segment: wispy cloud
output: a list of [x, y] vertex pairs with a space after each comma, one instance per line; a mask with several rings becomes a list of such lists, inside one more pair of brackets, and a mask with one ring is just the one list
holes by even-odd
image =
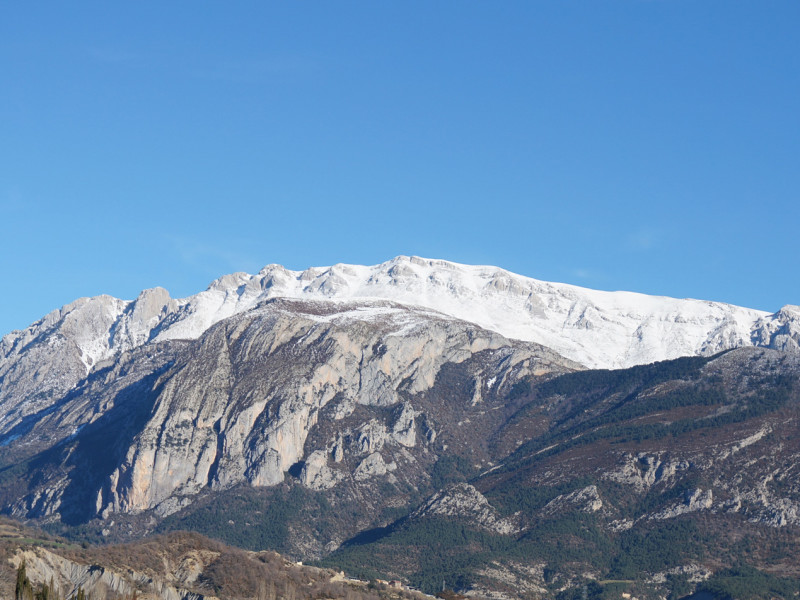
[[166, 240], [178, 260], [188, 267], [207, 274], [213, 278], [229, 272], [244, 271], [251, 273], [257, 272], [263, 265], [249, 253], [228, 245], [216, 244], [180, 236], [167, 236]]
[[648, 228], [643, 228], [631, 233], [627, 237], [627, 245], [630, 249], [639, 250], [648, 250], [652, 249], [658, 245], [660, 240], [660, 236], [658, 232]]
[[570, 271], [571, 276], [577, 279], [588, 281], [598, 281], [604, 279], [604, 275], [602, 272], [582, 267], [574, 268]]

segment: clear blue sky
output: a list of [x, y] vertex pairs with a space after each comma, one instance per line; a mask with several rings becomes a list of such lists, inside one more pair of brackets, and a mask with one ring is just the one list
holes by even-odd
[[4, 3], [0, 9], [0, 334], [24, 326], [77, 297], [105, 293], [132, 299], [140, 289], [161, 285], [177, 297], [196, 293], [221, 274], [277, 262], [296, 269], [340, 262], [375, 264], [402, 253], [499, 266], [536, 278], [600, 288], [719, 300], [769, 310], [800, 301], [800, 34], [800, 1], [668, 0], [337, 2], [102, 2]]

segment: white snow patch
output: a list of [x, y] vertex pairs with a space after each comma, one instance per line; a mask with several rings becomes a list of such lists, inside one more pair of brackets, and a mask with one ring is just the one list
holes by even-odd
[[[30, 336], [55, 325], [69, 307], [84, 320], [69, 331], [88, 371], [101, 360], [150, 340], [195, 339], [218, 321], [251, 309], [268, 299], [279, 298], [332, 302], [361, 301], [374, 305], [347, 309], [342, 313], [314, 318], [318, 320], [351, 319], [389, 322], [389, 335], [406, 335], [414, 326], [414, 319], [402, 320], [400, 307], [381, 306], [373, 301], [389, 301], [427, 311], [440, 317], [461, 319], [499, 333], [508, 338], [540, 343], [575, 361], [594, 368], [619, 368], [689, 355], [710, 354], [727, 348], [752, 345], [751, 329], [775, 316], [768, 313], [716, 302], [653, 296], [628, 292], [597, 291], [566, 284], [550, 283], [514, 274], [496, 267], [467, 265], [415, 257], [400, 256], [376, 266], [342, 265], [293, 271], [271, 264], [256, 274], [236, 273], [219, 278], [201, 293], [182, 299], [168, 299], [162, 310], [147, 318], [134, 319], [133, 303], [105, 296], [82, 300], [53, 313], [24, 332], [15, 332], [3, 339], [5, 347], [12, 347], [15, 337]], [[120, 329], [126, 332], [125, 340], [118, 340], [110, 334]]]

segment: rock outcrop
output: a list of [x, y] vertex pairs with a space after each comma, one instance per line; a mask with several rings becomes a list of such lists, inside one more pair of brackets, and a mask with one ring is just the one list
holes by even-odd
[[603, 503], [596, 485], [591, 485], [576, 491], [560, 495], [548, 502], [542, 510], [545, 515], [552, 515], [564, 511], [571, 511], [576, 509], [585, 512], [590, 513], [598, 511], [603, 508]]
[[452, 486], [435, 494], [411, 514], [411, 519], [419, 519], [429, 517], [436, 517], [457, 518], [497, 533], [506, 535], [519, 532], [520, 529], [514, 518], [501, 518], [497, 511], [479, 491], [471, 485], [466, 483], [461, 483]]
[[55, 591], [67, 598], [75, 597], [80, 588], [90, 597], [133, 597], [141, 594], [161, 600], [217, 600], [214, 595], [197, 593], [182, 587], [196, 582], [204, 567], [220, 554], [206, 552], [204, 556], [190, 556], [186, 556], [180, 564], [163, 578], [155, 578], [148, 574], [127, 569], [119, 571], [99, 565], [78, 562], [41, 547], [19, 552], [12, 558], [12, 564], [16, 568], [24, 561], [27, 574], [31, 581], [42, 583], [52, 583]]

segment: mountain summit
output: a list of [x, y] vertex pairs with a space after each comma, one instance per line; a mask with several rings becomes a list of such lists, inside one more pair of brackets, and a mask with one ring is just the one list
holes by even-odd
[[589, 368], [621, 368], [689, 355], [708, 355], [730, 348], [754, 345], [785, 349], [797, 348], [800, 337], [800, 308], [788, 305], [773, 314], [719, 302], [652, 296], [637, 293], [598, 291], [567, 284], [544, 282], [491, 266], [474, 266], [416, 257], [401, 256], [374, 266], [340, 264], [294, 272], [273, 263], [254, 275], [240, 272], [219, 277], [203, 292], [181, 299], [174, 299], [162, 288], [145, 289], [133, 302], [107, 296], [83, 298], [54, 311], [25, 330], [12, 332], [3, 338], [0, 350], [5, 360], [32, 341], [57, 332], [72, 348], [89, 371], [97, 362], [152, 341], [197, 338], [213, 324], [274, 297], [335, 301], [382, 299], [433, 310], [519, 340], [537, 342]]
[[24, 397], [26, 414], [44, 408], [52, 398], [61, 397], [101, 364], [149, 343], [197, 339], [215, 323], [248, 311], [270, 299], [281, 298], [342, 304], [351, 301], [387, 300], [411, 308], [422, 308], [496, 332], [507, 338], [539, 344], [586, 368], [616, 369], [691, 355], [709, 356], [726, 349], [751, 346], [797, 351], [800, 340], [800, 307], [788, 305], [773, 314], [723, 303], [645, 295], [640, 293], [598, 291], [567, 284], [544, 282], [491, 266], [474, 266], [402, 255], [373, 267], [341, 264], [292, 272], [280, 265], [270, 264], [254, 275], [240, 272], [219, 277], [203, 292], [176, 300], [163, 288], [144, 289], [135, 300], [127, 301], [104, 295], [77, 300], [50, 313], [26, 329], [9, 333], [0, 340], [0, 402], [0, 432], [20, 414], [14, 408]]

